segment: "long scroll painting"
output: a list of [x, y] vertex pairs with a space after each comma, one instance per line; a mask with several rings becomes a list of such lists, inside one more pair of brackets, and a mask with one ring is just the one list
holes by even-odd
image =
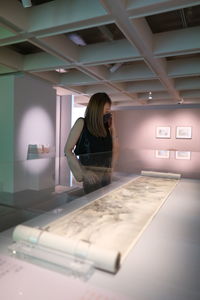
[[[101, 261], [97, 263], [97, 268], [104, 269], [111, 272], [115, 272], [118, 267], [119, 262], [121, 263], [146, 227], [158, 211], [164, 202], [175, 187], [178, 182], [176, 176], [165, 176], [165, 173], [161, 173], [162, 177], [156, 177], [155, 174], [147, 176], [143, 175], [131, 180], [131, 181], [82, 207], [71, 213], [67, 214], [48, 224], [44, 227], [44, 231], [52, 236], [46, 239], [38, 233], [43, 244], [47, 240], [48, 246], [57, 245], [63, 250], [62, 242], [58, 241], [58, 237], [62, 237], [63, 241], [72, 241], [74, 242], [66, 247], [70, 249], [71, 253], [76, 252], [80, 256], [87, 257], [91, 256], [95, 258], [99, 255], [104, 262]], [[16, 231], [13, 238], [16, 240], [20, 239], [21, 233]], [[77, 246], [76, 241], [81, 241], [82, 245]], [[102, 254], [98, 249], [105, 249]], [[109, 267], [109, 258], [112, 261]], [[26, 237], [29, 237], [30, 233], [27, 233]], [[52, 244], [49, 241], [53, 237]], [[112, 253], [115, 253], [113, 260]], [[92, 245], [93, 249], [88, 249]]]

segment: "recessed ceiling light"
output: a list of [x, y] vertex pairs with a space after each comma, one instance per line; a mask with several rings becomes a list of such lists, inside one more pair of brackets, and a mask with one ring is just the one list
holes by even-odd
[[149, 92], [148, 99], [151, 100], [152, 98], [152, 92]]
[[59, 68], [54, 70], [58, 71], [56, 72], [63, 73], [67, 73], [69, 71], [62, 68]]
[[32, 6], [32, 4], [31, 0], [22, 0], [22, 4], [24, 8], [27, 8]]
[[86, 44], [86, 43], [82, 38], [81, 36], [75, 33], [72, 33], [68, 34], [69, 39], [72, 41], [77, 45], [81, 46], [85, 46]]
[[110, 72], [114, 73], [116, 71], [121, 67], [122, 63], [118, 63], [114, 64], [110, 69]]

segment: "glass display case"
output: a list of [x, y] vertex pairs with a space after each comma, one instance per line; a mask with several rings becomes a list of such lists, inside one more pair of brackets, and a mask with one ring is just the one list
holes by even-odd
[[[78, 277], [81, 282], [87, 282], [93, 284], [98, 288], [106, 288], [108, 296], [109, 290], [115, 293], [107, 299], [117, 299], [117, 292], [121, 295], [120, 299], [131, 299], [139, 295], [145, 300], [145, 292], [141, 282], [145, 282], [146, 290], [152, 289], [152, 283], [155, 294], [165, 283], [166, 287], [162, 295], [166, 296], [171, 279], [178, 276], [178, 271], [174, 271], [181, 263], [178, 257], [182, 243], [175, 243], [176, 239], [182, 238], [189, 239], [188, 231], [183, 232], [179, 230], [182, 218], [186, 217], [182, 228], [186, 227], [188, 218], [196, 220], [196, 214], [188, 216], [186, 210], [180, 210], [189, 205], [188, 200], [189, 196], [194, 209], [198, 206], [200, 175], [200, 152], [179, 151], [172, 149], [145, 149], [138, 151], [124, 149], [117, 154], [105, 153], [90, 154], [70, 157], [62, 157], [66, 168], [66, 174], [60, 174], [60, 179], [55, 185], [56, 158], [49, 158], [29, 160], [12, 164], [5, 164], [1, 166], [5, 171], [0, 181], [0, 252], [3, 258], [7, 257], [38, 266], [57, 274], [69, 277]], [[163, 275], [163, 268], [167, 268], [172, 258], [174, 266]], [[184, 279], [177, 284], [190, 286], [191, 282]], [[136, 284], [133, 288], [131, 279], [135, 276]], [[197, 255], [187, 260], [192, 264]], [[178, 294], [178, 288], [174, 287], [174, 294]], [[159, 275], [160, 279], [155, 286], [155, 282]], [[180, 256], [184, 258], [185, 252]], [[152, 274], [151, 279], [147, 278]]]

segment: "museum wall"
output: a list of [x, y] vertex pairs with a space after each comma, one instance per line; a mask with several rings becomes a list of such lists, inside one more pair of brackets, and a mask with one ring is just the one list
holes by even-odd
[[55, 174], [55, 143], [56, 121], [56, 92], [52, 87], [52, 85], [43, 80], [27, 75], [15, 77], [14, 96], [15, 94], [14, 105], [14, 128], [15, 126], [14, 137], [15, 152], [14, 159], [15, 163], [14, 170], [14, 192], [28, 189], [41, 190], [54, 186]]
[[59, 143], [60, 147], [59, 160], [60, 164], [58, 169], [59, 171], [59, 180], [57, 183], [61, 185], [70, 185], [70, 170], [67, 161], [66, 157], [64, 155], [64, 147], [67, 140], [67, 138], [71, 128], [71, 117], [72, 102], [71, 95], [66, 96], [68, 95], [60, 97], [60, 141]]
[[[143, 169], [162, 171], [179, 172], [186, 177], [199, 177], [200, 175], [200, 125], [200, 108], [178, 108], [174, 109], [139, 109], [116, 111], [116, 125], [119, 137], [120, 151], [120, 156], [117, 168], [121, 171], [132, 173], [133, 172], [139, 173]], [[192, 139], [176, 139], [176, 126], [192, 126]], [[156, 126], [170, 126], [171, 130], [171, 138], [156, 138]], [[187, 151], [191, 152], [191, 156], [189, 160], [183, 159], [176, 159], [176, 151]], [[169, 150], [169, 158], [156, 158], [156, 150]]]
[[7, 191], [13, 190], [13, 165], [12, 165], [14, 154], [14, 150], [13, 146], [14, 142], [13, 138], [14, 134], [13, 132], [14, 118], [14, 105], [13, 101], [14, 95], [13, 97], [14, 91], [14, 76], [1, 76], [0, 79], [0, 145], [1, 143], [0, 152], [0, 192], [4, 190], [9, 190]]
[[1, 107], [0, 112], [0, 137], [2, 146], [0, 152], [0, 192], [5, 192], [12, 193], [27, 190], [42, 190], [54, 186], [55, 178], [55, 137], [56, 115], [56, 92], [49, 83], [29, 75], [18, 74], [1, 77], [0, 82]]

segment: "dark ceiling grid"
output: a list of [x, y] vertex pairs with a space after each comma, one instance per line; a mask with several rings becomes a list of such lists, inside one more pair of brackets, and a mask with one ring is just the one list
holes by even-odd
[[117, 26], [113, 23], [114, 24], [109, 24], [101, 26], [84, 29], [71, 32], [66, 34], [66, 36], [71, 36], [74, 34], [80, 36], [83, 41], [84, 41], [86, 45], [94, 44], [104, 42], [111, 40], [116, 40], [125, 39], [124, 35], [123, 34]]
[[[50, 2], [51, 2], [55, 0], [31, 0], [32, 6], [35, 6]], [[22, 0], [18, 0], [18, 1], [22, 3]]]
[[17, 44], [8, 45], [7, 47], [21, 54], [26, 55], [36, 53], [42, 52], [42, 50], [38, 47], [37, 47], [34, 45], [26, 41], [25, 42], [15, 43]]
[[186, 27], [199, 26], [200, 24], [200, 5], [192, 7], [178, 10], [177, 10], [159, 14], [148, 16], [147, 15], [146, 19], [153, 33], [165, 32], [166, 31], [181, 29]]
[[[84, 98], [81, 103], [85, 103], [92, 92], [105, 89], [112, 97], [117, 106], [126, 105], [130, 106], [134, 105], [165, 104], [163, 103], [176, 104], [179, 98], [183, 98], [185, 103], [195, 103], [200, 102], [200, 92], [197, 79], [200, 75], [200, 42], [196, 37], [200, 36], [200, 1], [190, 0], [177, 0], [173, 2], [169, 0], [152, 0], [151, 4], [147, 2], [115, 0], [115, 5], [113, 9], [113, 0], [85, 0], [88, 4], [87, 11], [82, 0], [32, 0], [32, 7], [24, 9], [20, 0], [15, 1], [19, 4], [11, 11], [7, 9], [7, 3], [3, 4], [0, 14], [1, 24], [4, 36], [0, 37], [0, 74], [6, 74], [21, 71], [33, 74], [51, 82], [56, 86], [65, 89], [67, 93], [74, 92]], [[147, 98], [151, 88], [154, 95], [152, 101]], [[179, 36], [179, 32], [186, 37], [186, 43]], [[67, 15], [65, 19], [63, 12], [66, 8]], [[72, 39], [70, 35], [76, 35], [77, 39]], [[82, 39], [81, 44], [76, 43], [78, 39]], [[14, 0], [6, 0], [14, 4]], [[131, 34], [132, 29], [137, 35]], [[72, 22], [68, 21], [72, 15]], [[57, 19], [51, 18], [56, 15]], [[14, 16], [18, 14], [18, 19]], [[73, 21], [77, 18], [77, 23]]]

